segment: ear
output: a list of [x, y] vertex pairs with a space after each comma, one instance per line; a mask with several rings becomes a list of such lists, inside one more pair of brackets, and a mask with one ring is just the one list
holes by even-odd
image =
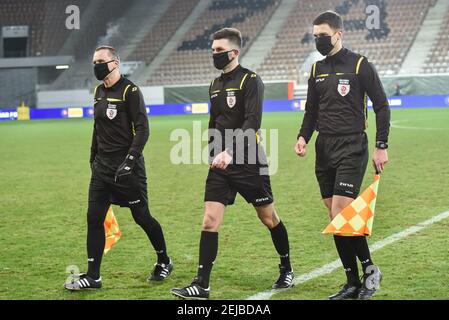
[[229, 58], [233, 59], [231, 58], [236, 58], [238, 57], [240, 53], [240, 49], [233, 49], [231, 53], [234, 55]]
[[343, 30], [339, 30], [338, 33], [338, 34], [340, 37], [341, 40], [343, 35]]

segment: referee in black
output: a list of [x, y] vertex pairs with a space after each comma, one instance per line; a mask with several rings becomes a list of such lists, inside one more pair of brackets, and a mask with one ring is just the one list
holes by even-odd
[[199, 264], [197, 276], [189, 286], [172, 289], [172, 294], [185, 299], [208, 299], [210, 293], [209, 278], [218, 250], [218, 231], [223, 219], [226, 206], [234, 204], [237, 192], [249, 203], [253, 205], [261, 221], [270, 231], [274, 245], [280, 257], [280, 275], [273, 288], [290, 288], [293, 284], [294, 274], [290, 263], [288, 234], [284, 225], [280, 220], [273, 205], [273, 198], [265, 153], [259, 143], [259, 131], [261, 126], [264, 90], [263, 82], [258, 75], [240, 65], [238, 60], [242, 45], [242, 37], [239, 29], [225, 28], [214, 33], [212, 48], [214, 64], [216, 68], [224, 72], [211, 83], [209, 92], [211, 104], [209, 128], [211, 157], [210, 168], [205, 187], [205, 208], [199, 250]]
[[139, 88], [120, 74], [120, 60], [114, 48], [107, 46], [101, 46], [96, 49], [93, 57], [94, 71], [96, 78], [104, 83], [96, 87], [94, 94], [94, 125], [92, 141], [90, 162], [92, 173], [89, 189], [87, 220], [88, 225], [87, 238], [88, 270], [86, 274], [81, 274], [78, 280], [64, 286], [70, 290], [96, 289], [101, 287], [100, 267], [105, 245], [105, 230], [103, 225], [109, 206], [114, 204], [129, 208], [136, 223], [140, 225], [147, 235], [157, 255], [157, 262], [148, 280], [159, 281], [163, 280], [172, 272], [173, 264], [167, 254], [164, 237], [160, 224], [150, 213], [148, 205], [147, 188], [147, 182], [144, 159], [142, 152], [149, 136], [149, 127], [146, 109], [143, 97]]
[[[380, 173], [388, 161], [387, 149], [390, 121], [390, 111], [387, 98], [375, 68], [367, 58], [342, 47], [343, 21], [336, 12], [328, 11], [319, 15], [313, 22], [313, 30], [317, 50], [327, 58], [314, 63], [308, 83], [308, 91], [304, 117], [295, 148], [296, 154], [301, 157], [306, 156], [306, 147], [315, 129], [319, 132], [316, 142], [316, 175], [324, 203], [329, 212], [329, 218], [332, 219], [358, 196], [368, 161], [368, 147], [367, 136], [365, 132], [367, 116], [367, 96], [371, 99], [376, 116], [377, 133], [375, 147], [372, 159], [376, 171]], [[369, 299], [379, 287], [382, 276], [378, 267], [373, 265], [367, 241], [365, 236], [348, 237], [334, 236], [335, 244], [347, 277], [347, 283], [341, 291], [329, 298], [333, 300], [352, 299]], [[359, 278], [357, 256], [361, 262], [363, 273], [362, 282]]]

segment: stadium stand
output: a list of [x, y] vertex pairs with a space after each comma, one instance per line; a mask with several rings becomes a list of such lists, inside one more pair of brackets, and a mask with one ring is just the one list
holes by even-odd
[[92, 48], [95, 48], [99, 43], [99, 41], [103, 35], [107, 34], [108, 29], [111, 25], [111, 23], [117, 22], [119, 19], [129, 7], [133, 5], [133, 0], [124, 1], [118, 0], [95, 0], [102, 3], [96, 7], [98, 8], [95, 14], [95, 19], [92, 20], [86, 29], [90, 30], [88, 32], [84, 32], [84, 36], [80, 40], [75, 47], [74, 53], [76, 58], [86, 58], [92, 54]]
[[[381, 75], [394, 74], [398, 72], [407, 52], [414, 40], [427, 11], [436, 2], [432, 0], [412, 0], [408, 1], [396, 0], [385, 1], [381, 0], [372, 1], [358, 0], [315, 0], [312, 7], [307, 1], [299, 0], [297, 6], [288, 19], [279, 35], [276, 44], [261, 66], [257, 71], [266, 80], [298, 80], [300, 73], [300, 68], [309, 54], [315, 50], [311, 28], [312, 22], [318, 11], [323, 11], [332, 9], [342, 14], [345, 21], [345, 27], [344, 42], [346, 47], [365, 55], [375, 64]], [[380, 8], [381, 18], [381, 28], [377, 30], [367, 30], [365, 26], [365, 9], [368, 4], [375, 4]]]
[[169, 55], [163, 63], [147, 83], [149, 85], [207, 83], [218, 73], [211, 64], [210, 47], [210, 37], [212, 33], [223, 27], [235, 27], [240, 29], [245, 35], [246, 48], [250, 45], [252, 40], [256, 38], [260, 31], [270, 18], [279, 2], [272, 0], [264, 0], [260, 1], [252, 0], [214, 0], [202, 16], [196, 22], [192, 28], [187, 33], [184, 39], [177, 49]]
[[[412, 45], [429, 9], [435, 4], [435, 0], [315, 0], [296, 0], [296, 5], [278, 33], [274, 46], [267, 48], [263, 61], [254, 69], [267, 81], [280, 81], [293, 80], [299, 82], [305, 63], [312, 53], [316, 52], [311, 32], [313, 19], [319, 12], [331, 9], [341, 13], [345, 21], [344, 43], [346, 47], [366, 55], [376, 66], [381, 76], [397, 74]], [[127, 60], [144, 61], [148, 67], [157, 56], [162, 63], [155, 64], [155, 71], [145, 77], [142, 85], [175, 85], [208, 83], [218, 73], [212, 66], [210, 47], [210, 37], [213, 32], [225, 26], [239, 28], [244, 36], [243, 57], [281, 4], [282, 0], [209, 0], [209, 6], [185, 33], [175, 49], [166, 55], [160, 55], [163, 47], [190, 16], [200, 0], [174, 0], [170, 7], [154, 20], [154, 24], [142, 33], [143, 41], [130, 51]], [[76, 57], [75, 67], [63, 73], [49, 89], [84, 88], [92, 84], [89, 57], [93, 48], [99, 43], [113, 23], [127, 23], [120, 20], [132, 6], [137, 4], [137, 0], [98, 0], [94, 3], [87, 0], [44, 0], [40, 1], [26, 0], [1, 0], [0, 5], [0, 26], [29, 25], [31, 33], [27, 52], [29, 56], [47, 56], [64, 54], [62, 48], [71, 40], [68, 52]], [[449, 73], [449, 39], [446, 31], [449, 26], [449, 10], [445, 16], [436, 41], [428, 57], [423, 73]], [[73, 33], [65, 28], [65, 7], [73, 3], [80, 7], [82, 19], [88, 10], [95, 19], [85, 20], [81, 36], [73, 38]], [[370, 30], [366, 28], [366, 5], [375, 5], [380, 8], [380, 28]]]
[[89, 0], [80, 0], [76, 1], [64, 0], [47, 0], [43, 1], [23, 0], [19, 1], [13, 0], [2, 0], [0, 3], [0, 27], [7, 26], [25, 25], [30, 27], [30, 42], [28, 45], [28, 56], [57, 55], [70, 31], [65, 28], [65, 8], [72, 3], [76, 2], [81, 12], [86, 8]]
[[447, 10], [444, 20], [443, 24], [441, 26], [440, 31], [437, 37], [437, 41], [435, 45], [434, 45], [430, 54], [426, 60], [426, 66], [423, 71], [425, 73], [449, 73], [449, 35], [447, 31], [449, 28], [449, 10]]
[[173, 35], [177, 29], [192, 11], [199, 0], [178, 0], [173, 2], [173, 3], [167, 11], [145, 37], [143, 41], [130, 56], [129, 58], [133, 60], [144, 60], [147, 64], [151, 62], [169, 39]]

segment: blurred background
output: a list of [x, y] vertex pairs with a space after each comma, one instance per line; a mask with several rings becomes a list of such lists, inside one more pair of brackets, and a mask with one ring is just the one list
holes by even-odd
[[[92, 105], [92, 93], [97, 82], [93, 76], [91, 58], [96, 46], [106, 44], [116, 47], [121, 57], [123, 74], [142, 87], [147, 104], [159, 105], [177, 103], [208, 102], [206, 86], [219, 73], [212, 66], [210, 49], [212, 33], [223, 27], [236, 27], [244, 34], [244, 48], [241, 61], [243, 65], [257, 72], [267, 84], [266, 100], [300, 100], [306, 96], [308, 74], [313, 63], [322, 57], [316, 52], [312, 34], [312, 21], [322, 11], [333, 10], [341, 14], [344, 20], [344, 46], [367, 56], [377, 68], [389, 96], [430, 95], [446, 94], [449, 77], [449, 1], [445, 0], [183, 0], [0, 0], [0, 109], [14, 109], [21, 105], [33, 108], [88, 107]], [[3, 114], [3, 118], [14, 118], [15, 114]], [[374, 21], [374, 27], [368, 25]]]

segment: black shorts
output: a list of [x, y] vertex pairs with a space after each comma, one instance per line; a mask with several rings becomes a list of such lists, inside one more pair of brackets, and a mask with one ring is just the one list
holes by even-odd
[[316, 166], [315, 170], [321, 193], [322, 199], [330, 198], [334, 195], [350, 197], [355, 199], [358, 196], [366, 169], [368, 160], [368, 143], [366, 133], [343, 136], [329, 136], [322, 134], [319, 135], [316, 142]]
[[144, 156], [140, 156], [137, 161], [130, 175], [120, 177], [117, 182], [114, 181], [116, 170], [124, 160], [127, 154], [123, 155], [108, 157], [97, 155], [92, 166], [92, 175], [89, 188], [89, 201], [93, 201], [106, 202], [124, 207], [140, 206], [148, 204], [147, 185]]
[[234, 204], [237, 193], [238, 193], [249, 203], [256, 207], [273, 203], [273, 197], [271, 187], [270, 179], [269, 175], [250, 174], [247, 170], [235, 170], [235, 166], [230, 168], [230, 170], [223, 171], [218, 169], [210, 169], [206, 182], [204, 201], [220, 202], [226, 206]]

